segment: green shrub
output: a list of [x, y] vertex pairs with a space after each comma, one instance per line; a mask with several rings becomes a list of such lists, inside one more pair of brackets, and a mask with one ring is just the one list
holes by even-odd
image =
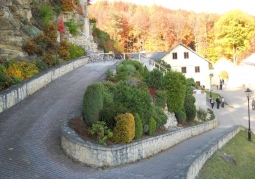
[[156, 92], [156, 96], [155, 105], [156, 106], [163, 108], [165, 106], [167, 98], [166, 93], [166, 91], [157, 90]]
[[133, 138], [137, 139], [141, 138], [141, 137], [143, 133], [143, 127], [140, 117], [138, 113], [136, 113], [134, 114], [135, 126], [135, 137]]
[[124, 113], [126, 114], [121, 114], [116, 117], [115, 116], [116, 124], [116, 125], [113, 132], [113, 140], [118, 143], [128, 143], [132, 141], [134, 139], [135, 135], [135, 125], [134, 116], [130, 113]]
[[186, 122], [186, 116], [185, 112], [181, 111], [177, 111], [176, 113], [175, 111], [175, 115], [179, 124], [184, 124], [182, 123]]
[[152, 116], [155, 120], [157, 124], [156, 127], [158, 129], [162, 127], [166, 124], [168, 118], [166, 114], [164, 112], [161, 107], [154, 106], [153, 109], [153, 114]]
[[54, 14], [54, 10], [52, 6], [49, 6], [43, 5], [40, 9], [41, 18], [44, 23], [45, 24], [49, 23], [52, 18], [53, 18]]
[[113, 94], [106, 90], [104, 90], [104, 101], [103, 102], [104, 106], [110, 106], [113, 102], [114, 97]]
[[198, 88], [198, 86], [196, 82], [195, 82], [193, 78], [187, 78], [186, 80], [187, 86], [192, 86], [196, 88]]
[[170, 71], [165, 74], [164, 79], [165, 88], [167, 96], [167, 103], [168, 111], [173, 112], [174, 112], [178, 111], [182, 109], [184, 104], [184, 100], [186, 95], [186, 79], [184, 75], [182, 73], [174, 71]]
[[140, 75], [141, 73], [141, 76], [144, 72], [144, 68], [140, 62], [132, 60], [125, 60], [125, 62], [124, 60], [122, 64], [125, 65], [131, 65], [135, 67], [135, 70], [139, 72]]
[[77, 45], [73, 44], [69, 44], [69, 47], [70, 59], [78, 58], [79, 57], [84, 56], [85, 52], [85, 50], [81, 47]]
[[95, 124], [99, 119], [99, 113], [100, 111], [103, 107], [103, 97], [104, 88], [103, 84], [99, 82], [95, 82], [88, 86], [87, 89], [84, 94], [83, 99], [83, 119], [86, 125], [87, 124], [88, 126], [92, 126], [92, 124]]
[[164, 83], [163, 72], [158, 69], [154, 68], [153, 71], [150, 72], [147, 78], [148, 79], [145, 79], [146, 82], [148, 86], [153, 88], [158, 89], [156, 90], [163, 89], [164, 87]]
[[115, 94], [116, 90], [116, 84], [108, 81], [107, 80], [104, 84], [105, 91], [106, 89], [107, 91], [112, 93]]
[[154, 118], [150, 118], [148, 122], [148, 126], [149, 126], [148, 132], [146, 134], [150, 136], [151, 135], [153, 135], [156, 130], [156, 126], [157, 124]]
[[148, 80], [150, 73], [150, 72], [147, 67], [148, 66], [144, 66], [143, 74], [142, 75], [145, 82], [146, 80], [147, 78]]
[[152, 111], [152, 99], [148, 89], [147, 88], [143, 89], [139, 89], [135, 86], [134, 85], [130, 85], [129, 83], [124, 81], [120, 81], [120, 82], [116, 84], [116, 91], [114, 97], [114, 102], [121, 104], [128, 109], [129, 109], [132, 114], [137, 113], [139, 114], [143, 124], [147, 123], [147, 120], [151, 117]]
[[119, 104], [113, 103], [108, 106], [104, 106], [102, 110], [100, 110], [100, 121], [102, 121], [106, 122], [106, 125], [111, 129], [113, 129], [114, 128], [116, 124], [115, 117], [120, 114], [124, 114], [124, 113], [128, 112], [128, 109]]
[[96, 135], [97, 141], [105, 146], [107, 145], [106, 142], [107, 139], [112, 137], [113, 135], [113, 134], [110, 129], [109, 130], [105, 123], [106, 122], [100, 121], [96, 121], [98, 122], [92, 125], [92, 129], [91, 129], [88, 131], [89, 135]]
[[196, 115], [196, 106], [193, 104], [195, 103], [185, 102], [184, 106], [186, 113], [186, 117], [187, 121], [193, 121], [195, 119]]
[[[171, 70], [171, 68], [170, 64], [167, 63], [163, 60], [155, 60], [155, 61], [163, 66], [169, 70]], [[156, 64], [155, 66], [158, 68], [160, 67]]]
[[121, 64], [116, 67], [117, 68], [116, 71], [115, 79], [118, 81], [123, 80], [127, 80], [129, 76], [128, 68], [127, 65]]
[[79, 34], [78, 27], [75, 22], [74, 19], [69, 19], [66, 23], [65, 21], [65, 25], [69, 28], [69, 32], [73, 35], [78, 35]]
[[199, 119], [203, 121], [206, 121], [207, 111], [202, 108], [200, 108], [196, 111], [197, 113], [198, 120]]
[[107, 79], [110, 80], [111, 80], [114, 75], [112, 71], [109, 69], [107, 69], [107, 71], [105, 73]]

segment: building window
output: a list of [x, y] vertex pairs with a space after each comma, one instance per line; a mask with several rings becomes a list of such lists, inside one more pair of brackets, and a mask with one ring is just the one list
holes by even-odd
[[196, 81], [196, 83], [198, 86], [202, 86], [200, 84], [200, 81]]
[[186, 73], [186, 67], [181, 67], [182, 73]]
[[200, 67], [199, 66], [195, 66], [195, 73], [200, 73]]
[[177, 59], [177, 53], [175, 51], [173, 54], [172, 52], [173, 58], [173, 59]]
[[189, 53], [188, 52], [184, 52], [184, 59], [189, 59]]

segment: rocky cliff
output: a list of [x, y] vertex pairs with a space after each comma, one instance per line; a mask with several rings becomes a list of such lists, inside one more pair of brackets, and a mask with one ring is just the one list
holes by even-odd
[[[39, 10], [34, 7], [47, 2], [52, 2], [47, 0], [39, 0], [35, 1], [31, 0], [0, 0], [0, 59], [5, 59], [9, 60], [17, 57], [18, 56], [26, 56], [27, 54], [23, 52], [22, 48], [22, 44], [26, 42], [28, 38], [30, 38], [39, 33], [41, 28], [42, 28], [42, 24], [38, 18]], [[93, 42], [93, 38], [91, 34], [91, 29], [88, 18], [87, 13], [87, 0], [80, 0], [84, 13], [83, 15], [79, 15], [76, 10], [66, 13], [61, 12], [55, 17], [55, 21], [60, 17], [66, 21], [71, 18], [75, 19], [76, 22], [79, 23], [80, 29], [80, 34], [74, 37], [69, 33], [66, 34], [66, 39], [73, 43], [75, 43], [82, 46], [86, 49], [96, 49], [97, 45]]]

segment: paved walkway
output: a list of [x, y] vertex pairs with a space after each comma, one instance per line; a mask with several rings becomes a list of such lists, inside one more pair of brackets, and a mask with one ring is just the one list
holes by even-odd
[[[219, 126], [215, 129], [185, 141], [173, 147], [150, 158], [144, 159], [134, 163], [120, 166], [103, 169], [95, 169], [74, 162], [63, 153], [60, 144], [60, 127], [65, 120], [73, 116], [80, 115], [82, 101], [82, 97], [87, 85], [101, 78], [106, 70], [112, 66], [114, 62], [108, 62], [104, 63], [91, 63], [77, 69], [59, 78], [16, 105], [0, 114], [0, 179], [27, 179], [31, 178], [54, 179], [84, 179], [146, 179], [153, 179], [174, 178], [183, 168], [188, 157], [194, 154], [199, 148], [219, 134], [233, 125], [239, 116], [233, 117], [232, 112], [234, 108], [236, 113], [244, 109], [239, 107], [233, 108], [227, 107], [223, 109], [214, 109], [219, 121]], [[227, 90], [221, 91], [227, 101], [233, 102], [239, 98], [233, 98]], [[238, 91], [233, 91], [233, 93], [238, 93]]]

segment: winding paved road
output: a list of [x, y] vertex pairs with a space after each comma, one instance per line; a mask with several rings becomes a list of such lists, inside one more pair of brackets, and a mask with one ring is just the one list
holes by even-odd
[[185, 141], [173, 147], [150, 158], [139, 161], [135, 163], [102, 169], [91, 168], [81, 164], [74, 162], [63, 153], [60, 144], [60, 127], [64, 121], [71, 117], [81, 115], [81, 109], [83, 93], [89, 84], [100, 79], [106, 70], [114, 65], [114, 62], [96, 63], [87, 64], [59, 78], [16, 105], [0, 114], [0, 179], [27, 179], [31, 178], [54, 179], [126, 179], [153, 179], [174, 178], [180, 171], [186, 163], [187, 158], [193, 155], [195, 151], [222, 132], [237, 122], [235, 121], [242, 117], [243, 113], [238, 112], [246, 109], [238, 107], [242, 106], [235, 106], [234, 100], [242, 100], [234, 97], [225, 90], [221, 91], [225, 97], [226, 101], [232, 101], [234, 108], [227, 107], [223, 109], [213, 109], [219, 118], [219, 126], [215, 129]]

